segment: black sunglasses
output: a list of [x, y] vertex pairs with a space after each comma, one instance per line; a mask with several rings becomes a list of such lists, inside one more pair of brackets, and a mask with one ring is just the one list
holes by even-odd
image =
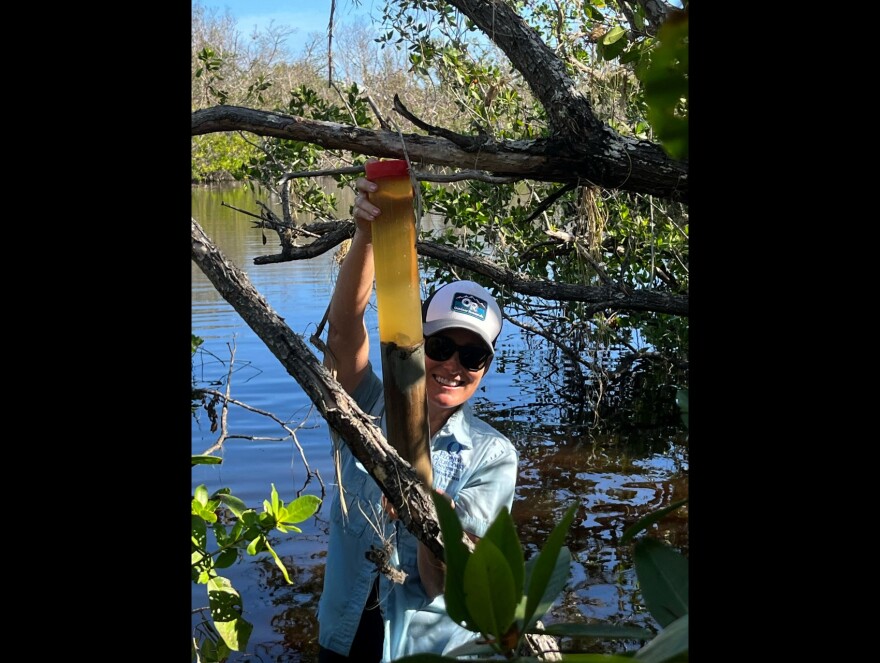
[[472, 372], [478, 371], [484, 368], [493, 353], [484, 347], [470, 345], [466, 346], [460, 346], [451, 339], [442, 335], [426, 336], [424, 347], [426, 356], [435, 361], [446, 361], [457, 351], [459, 355], [459, 361], [463, 367]]

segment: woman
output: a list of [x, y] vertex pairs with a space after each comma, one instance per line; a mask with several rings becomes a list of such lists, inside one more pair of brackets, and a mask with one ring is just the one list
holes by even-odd
[[[341, 441], [331, 434], [340, 457], [341, 489], [333, 497], [323, 595], [318, 606], [320, 661], [389, 661], [405, 655], [424, 652], [443, 653], [475, 636], [453, 622], [446, 614], [443, 596], [445, 566], [386, 509], [378, 486]], [[447, 496], [471, 540], [478, 541], [503, 507], [512, 508], [517, 472], [518, 455], [510, 440], [474, 415], [469, 402], [489, 368], [502, 324], [501, 310], [489, 291], [473, 281], [456, 281], [439, 288], [423, 305], [425, 372], [434, 488]], [[326, 365], [335, 371], [338, 382], [366, 413], [382, 418], [385, 408], [382, 382], [369, 362], [369, 337], [363, 317], [372, 294], [374, 274], [371, 222], [381, 222], [381, 212], [366, 195], [378, 188], [373, 182], [360, 177], [354, 208], [356, 231], [340, 270], [329, 309]], [[390, 564], [407, 574], [402, 584], [391, 582], [364, 555], [374, 548], [382, 548], [386, 541], [391, 543]], [[384, 417], [379, 420], [385, 433]]]

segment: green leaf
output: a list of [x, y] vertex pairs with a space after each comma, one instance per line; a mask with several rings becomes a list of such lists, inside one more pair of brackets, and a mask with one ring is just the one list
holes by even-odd
[[685, 614], [673, 622], [642, 648], [636, 652], [634, 659], [648, 663], [662, 663], [675, 660], [687, 660], [687, 654], [689, 645], [688, 628], [689, 615]]
[[295, 523], [302, 522], [314, 515], [322, 503], [321, 499], [314, 495], [304, 495], [297, 498], [287, 506], [288, 516], [284, 521], [286, 523]]
[[221, 458], [215, 456], [207, 455], [192, 455], [192, 466], [199, 465], [214, 465], [223, 463]]
[[[559, 551], [555, 565], [547, 581], [545, 589], [530, 618], [526, 622], [525, 615], [527, 611], [523, 610], [523, 632], [530, 632], [536, 623], [549, 609], [553, 603], [557, 599], [564, 588], [570, 575], [571, 555], [567, 547], [563, 546]], [[527, 566], [527, 586], [537, 560], [533, 558]]]
[[666, 151], [674, 158], [688, 158], [688, 123], [686, 109], [682, 112], [682, 104], [686, 104], [688, 95], [688, 13], [680, 11], [671, 11], [658, 32], [658, 44], [652, 54], [651, 61], [644, 67], [636, 70], [644, 88], [645, 100], [648, 107], [647, 117]]
[[669, 513], [688, 503], [689, 498], [685, 498], [659, 510], [651, 513], [637, 521], [625, 530], [619, 542], [619, 546], [626, 544], [640, 532], [648, 529], [651, 525], [660, 520]]
[[577, 504], [572, 504], [565, 513], [562, 519], [554, 528], [550, 534], [545, 545], [534, 562], [530, 567], [531, 571], [527, 578], [527, 600], [524, 621], [525, 625], [524, 630], [528, 630], [544, 613], [536, 614], [539, 605], [546, 604], [545, 594], [552, 579], [559, 574], [559, 564], [566, 564], [566, 573], [568, 569], [565, 557], [570, 560], [570, 554], [565, 547], [565, 555], [562, 554], [564, 540], [573, 520]]
[[268, 539], [264, 538], [263, 541], [265, 548], [269, 551], [272, 556], [275, 563], [281, 571], [285, 579], [288, 584], [293, 584], [289, 577], [288, 572], [282, 561], [274, 550], [269, 544]]
[[646, 606], [656, 621], [664, 628], [688, 613], [688, 560], [683, 555], [666, 544], [652, 538], [643, 538], [636, 543], [634, 549], [634, 564], [638, 580]]
[[606, 46], [609, 46], [617, 42], [626, 36], [626, 30], [620, 26], [616, 26], [603, 35], [600, 42]]
[[447, 613], [458, 624], [464, 624], [466, 628], [472, 628], [474, 623], [468, 610], [464, 592], [465, 585], [464, 580], [465, 569], [470, 554], [462, 539], [464, 535], [460, 522], [453, 509], [444, 497], [435, 492], [431, 494], [435, 505], [443, 539], [446, 568], [444, 595]]
[[237, 550], [231, 548], [225, 550], [218, 555], [214, 562], [214, 568], [227, 568], [233, 564], [237, 560], [238, 556]]
[[251, 527], [257, 524], [259, 520], [259, 516], [252, 509], [248, 509], [241, 513], [240, 517], [242, 521], [246, 527]]
[[209, 581], [207, 589], [211, 617], [215, 621], [228, 621], [242, 616], [242, 606], [240, 594], [232, 587], [231, 583], [227, 578], [216, 576]]
[[208, 594], [210, 613], [215, 627], [225, 643], [231, 650], [242, 651], [246, 648], [253, 626], [242, 618], [240, 595], [232, 586], [228, 578], [216, 577], [208, 581]]
[[[272, 499], [271, 507], [271, 513], [277, 513], [279, 509], [281, 503], [274, 483], [271, 483], [271, 501]], [[268, 508], [267, 511], [270, 511]]]
[[218, 494], [217, 497], [218, 501], [228, 508], [237, 518], [241, 518], [247, 507], [243, 500], [234, 496], [227, 494]]
[[193, 545], [194, 545], [203, 550], [207, 547], [207, 527], [205, 522], [202, 518], [195, 514], [193, 514], [191, 521], [191, 526]]
[[203, 507], [194, 501], [193, 506], [194, 513], [208, 523], [216, 523], [218, 518], [212, 507]]
[[514, 581], [512, 572], [503, 554], [493, 542], [484, 538], [478, 542], [466, 565], [464, 576], [464, 588], [465, 600], [469, 613], [476, 621], [477, 630], [499, 642], [512, 623], [519, 596], [514, 594]]
[[503, 555], [512, 574], [513, 583], [513, 591], [516, 597], [521, 597], [523, 593], [525, 569], [525, 563], [522, 545], [516, 531], [516, 527], [509, 511], [505, 505], [499, 513], [495, 520], [491, 523], [482, 540], [489, 540], [493, 542]]
[[203, 506], [207, 504], [208, 500], [208, 492], [206, 486], [203, 484], [197, 487], [194, 494], [194, 500]]
[[221, 622], [215, 621], [214, 625], [220, 635], [227, 646], [234, 651], [243, 651], [246, 647], [254, 626], [244, 619], [240, 618], [226, 622]]
[[620, 55], [627, 46], [629, 42], [626, 31], [622, 26], [616, 26], [603, 35], [597, 44], [597, 49], [600, 55], [607, 61], [609, 61]]
[[602, 57], [607, 61], [612, 60], [622, 53], [628, 44], [628, 39], [622, 39], [616, 41], [611, 44], [600, 49]]

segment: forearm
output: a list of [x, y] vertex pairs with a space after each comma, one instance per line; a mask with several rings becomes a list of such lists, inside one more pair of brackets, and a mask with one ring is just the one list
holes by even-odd
[[332, 357], [325, 357], [325, 364], [336, 371], [337, 379], [346, 391], [351, 393], [360, 381], [369, 359], [369, 339], [364, 320], [364, 315], [370, 300], [374, 277], [373, 248], [369, 222], [357, 222], [358, 226], [348, 251], [342, 262], [328, 310], [328, 347]]
[[418, 567], [420, 579], [429, 600], [433, 600], [437, 596], [443, 593], [445, 586], [445, 578], [446, 568], [444, 563], [437, 559], [434, 555], [423, 543], [419, 542], [417, 556]]

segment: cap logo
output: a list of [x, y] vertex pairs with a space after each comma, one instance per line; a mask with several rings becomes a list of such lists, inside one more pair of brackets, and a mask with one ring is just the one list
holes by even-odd
[[451, 309], [454, 312], [465, 314], [479, 319], [485, 322], [487, 314], [487, 301], [468, 293], [456, 293], [453, 298]]

